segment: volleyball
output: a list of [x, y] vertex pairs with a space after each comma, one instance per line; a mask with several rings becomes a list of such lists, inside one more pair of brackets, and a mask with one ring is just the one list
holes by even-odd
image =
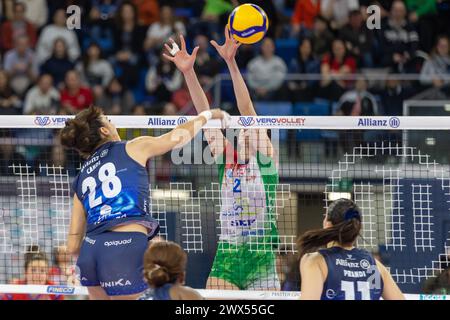
[[254, 4], [243, 4], [243, 5], [236, 7], [229, 16], [228, 24], [232, 37], [237, 41], [244, 44], [253, 44], [262, 40], [269, 27], [269, 21], [266, 14], [262, 8]]

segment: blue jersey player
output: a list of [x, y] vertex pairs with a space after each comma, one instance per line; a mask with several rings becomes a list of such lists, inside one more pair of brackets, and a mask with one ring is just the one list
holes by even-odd
[[73, 183], [74, 194], [71, 220], [67, 246], [70, 253], [78, 255], [77, 266], [82, 286], [88, 286], [90, 299], [135, 299], [148, 288], [143, 276], [143, 256], [148, 246], [148, 242], [159, 230], [158, 222], [150, 216], [149, 176], [146, 167], [149, 159], [163, 154], [190, 141], [210, 119], [222, 119], [222, 125], [228, 119], [228, 115], [220, 110], [213, 110], [179, 126], [168, 133], [158, 137], [140, 137], [130, 141], [121, 141], [115, 127], [102, 112], [101, 108], [91, 107], [76, 115], [74, 119], [68, 120], [61, 132], [61, 142], [66, 147], [76, 149], [86, 160]]
[[323, 229], [306, 232], [298, 241], [298, 248], [301, 259], [300, 263], [301, 283], [301, 299], [308, 300], [368, 300], [391, 299], [399, 300], [405, 298], [392, 278], [388, 270], [368, 252], [354, 247], [354, 243], [359, 235], [362, 227], [360, 209], [349, 199], [340, 199], [333, 202], [329, 207], [323, 223]]

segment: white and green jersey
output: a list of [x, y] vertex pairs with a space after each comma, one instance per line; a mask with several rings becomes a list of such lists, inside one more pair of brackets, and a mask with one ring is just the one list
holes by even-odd
[[219, 240], [234, 244], [238, 244], [249, 243], [273, 247], [278, 245], [278, 234], [276, 226], [276, 212], [275, 208], [276, 194], [276, 190], [279, 179], [278, 173], [273, 159], [258, 152], [256, 156], [252, 157], [247, 164], [226, 164], [223, 154], [219, 163], [219, 176], [221, 200], [220, 213], [220, 233]]

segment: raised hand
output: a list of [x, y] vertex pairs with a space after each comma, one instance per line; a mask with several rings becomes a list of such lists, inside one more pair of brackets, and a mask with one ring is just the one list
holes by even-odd
[[215, 40], [211, 40], [210, 42], [218, 52], [221, 57], [228, 63], [233, 61], [236, 55], [237, 51], [241, 44], [235, 40], [231, 37], [229, 31], [228, 26], [229, 25], [225, 26], [225, 43], [222, 45], [218, 45], [218, 44]]
[[[183, 73], [193, 70], [197, 54], [199, 47], [195, 47], [191, 54], [188, 54], [186, 47], [185, 39], [184, 39], [183, 35], [180, 35], [181, 50], [177, 51], [174, 56], [170, 56], [164, 53], [163, 56], [168, 60], [174, 63], [179, 70]], [[175, 47], [178, 48], [174, 40], [171, 37], [169, 40], [170, 46], [166, 42], [165, 46], [166, 50], [170, 53]]]

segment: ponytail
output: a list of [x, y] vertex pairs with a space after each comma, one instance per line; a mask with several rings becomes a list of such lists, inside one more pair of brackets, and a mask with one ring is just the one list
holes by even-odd
[[346, 199], [339, 199], [332, 203], [328, 209], [327, 218], [332, 224], [331, 228], [312, 230], [307, 232], [298, 239], [297, 243], [300, 259], [303, 255], [317, 251], [319, 248], [324, 247], [331, 242], [336, 242], [342, 245], [354, 243], [360, 233], [362, 227], [360, 210], [353, 201]]

